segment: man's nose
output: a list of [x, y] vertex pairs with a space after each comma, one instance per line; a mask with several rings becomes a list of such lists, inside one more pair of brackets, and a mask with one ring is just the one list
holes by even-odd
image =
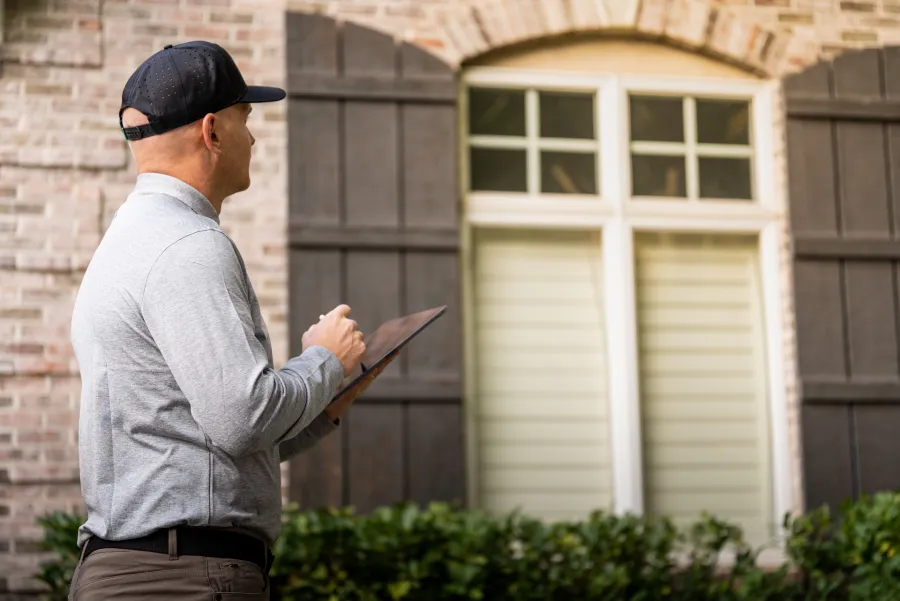
[[252, 147], [255, 143], [255, 138], [252, 133], [250, 133], [251, 141], [251, 145]]

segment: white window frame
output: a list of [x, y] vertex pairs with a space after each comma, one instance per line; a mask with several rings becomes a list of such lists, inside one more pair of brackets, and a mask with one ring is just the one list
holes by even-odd
[[[464, 70], [460, 90], [460, 157], [462, 190], [464, 282], [465, 371], [467, 406], [469, 502], [477, 506], [478, 498], [476, 394], [472, 374], [478, 360], [475, 356], [471, 268], [473, 257], [472, 237], [474, 228], [525, 227], [602, 230], [604, 265], [607, 345], [614, 511], [643, 514], [643, 473], [641, 457], [639, 371], [634, 280], [634, 234], [641, 231], [756, 234], [763, 294], [771, 469], [772, 510], [777, 538], [781, 539], [780, 518], [794, 509], [783, 349], [782, 296], [783, 292], [779, 250], [784, 243], [785, 199], [775, 182], [774, 107], [779, 82], [721, 78], [608, 75], [485, 67]], [[596, 127], [599, 140], [599, 196], [541, 195], [531, 181], [528, 193], [469, 192], [467, 90], [470, 85], [501, 87], [593, 91], [599, 96]], [[633, 92], [751, 99], [752, 188], [755, 201], [692, 201], [688, 199], [631, 199], [629, 155], [631, 147], [628, 134], [627, 95]], [[530, 109], [535, 94], [526, 94], [526, 116]], [[536, 167], [532, 152], [529, 179]], [[571, 146], [586, 146], [583, 139]]]

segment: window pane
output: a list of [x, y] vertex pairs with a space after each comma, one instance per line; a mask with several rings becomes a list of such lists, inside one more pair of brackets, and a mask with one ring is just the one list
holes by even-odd
[[471, 88], [469, 92], [469, 118], [471, 134], [481, 135], [525, 136], [525, 90], [488, 89], [484, 88]]
[[749, 103], [745, 102], [710, 100], [696, 100], [697, 115], [698, 143], [721, 144], [738, 144], [745, 145], [749, 144]]
[[751, 172], [749, 159], [737, 158], [699, 157], [699, 172], [700, 196], [704, 198], [742, 199], [751, 200]]
[[631, 96], [630, 104], [631, 139], [635, 141], [684, 142], [683, 111], [683, 99], [677, 98]]
[[540, 137], [591, 139], [595, 138], [594, 107], [594, 94], [561, 93], [557, 92], [539, 92], [540, 120]]
[[632, 183], [633, 195], [640, 196], [686, 197], [685, 166], [685, 157], [679, 156], [632, 155]]
[[470, 148], [470, 162], [471, 190], [523, 192], [527, 192], [526, 159], [526, 150], [517, 150], [482, 148]]
[[542, 151], [541, 156], [541, 191], [547, 193], [590, 194], [597, 194], [596, 177], [596, 155], [592, 153], [558, 152]]

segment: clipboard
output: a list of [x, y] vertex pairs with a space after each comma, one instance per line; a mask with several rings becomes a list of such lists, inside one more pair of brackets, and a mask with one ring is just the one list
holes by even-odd
[[402, 349], [416, 336], [446, 312], [446, 305], [392, 319], [383, 323], [373, 332], [365, 337], [366, 351], [359, 366], [345, 378], [345, 383], [332, 399], [331, 403], [341, 399], [352, 401], [368, 388], [374, 380], [399, 354]]

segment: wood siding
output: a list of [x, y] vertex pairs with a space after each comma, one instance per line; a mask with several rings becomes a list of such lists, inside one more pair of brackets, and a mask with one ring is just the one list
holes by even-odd
[[531, 516], [546, 519], [584, 519], [594, 509], [610, 510], [612, 489], [606, 351], [602, 294], [602, 247], [599, 233], [516, 230], [480, 230], [475, 237], [474, 295], [477, 409], [480, 507], [502, 513], [518, 509]]
[[852, 51], [831, 62], [819, 64], [786, 80], [788, 160], [791, 225], [794, 242], [794, 281], [799, 372], [802, 388], [803, 457], [806, 506], [813, 507], [858, 498], [860, 494], [900, 487], [900, 437], [896, 434], [900, 423], [900, 335], [898, 273], [900, 266], [900, 79], [900, 48]]
[[345, 301], [364, 332], [393, 317], [445, 304], [449, 311], [415, 341], [348, 411], [339, 431], [290, 464], [290, 498], [304, 507], [351, 504], [362, 512], [397, 501], [465, 501], [460, 369], [461, 349], [457, 220], [456, 85], [453, 71], [431, 55], [374, 30], [313, 14], [287, 13], [288, 54], [289, 192], [290, 353], [300, 353], [302, 333], [324, 312]]

